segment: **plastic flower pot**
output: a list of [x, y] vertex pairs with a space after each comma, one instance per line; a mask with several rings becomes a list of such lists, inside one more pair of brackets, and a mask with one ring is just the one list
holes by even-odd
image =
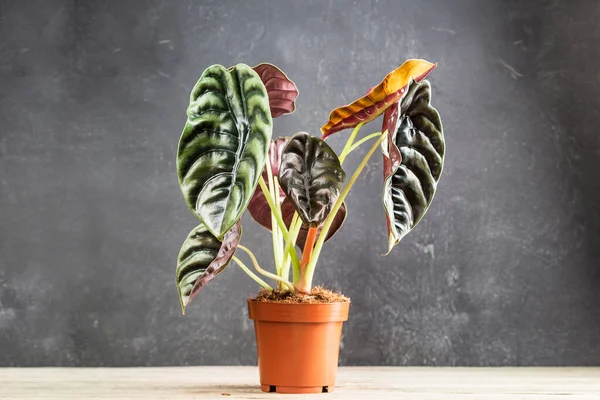
[[350, 302], [319, 304], [262, 302], [248, 299], [249, 319], [254, 320], [261, 388], [262, 392], [293, 393], [320, 393], [333, 391], [336, 380], [342, 325], [348, 318]]

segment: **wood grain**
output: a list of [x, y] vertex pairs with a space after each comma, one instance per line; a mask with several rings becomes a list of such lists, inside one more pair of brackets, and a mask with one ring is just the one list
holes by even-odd
[[[8, 368], [0, 369], [0, 399], [228, 399], [254, 399], [309, 398], [308, 396], [296, 396], [260, 393], [258, 382], [258, 371], [256, 367], [162, 367], [158, 368]], [[600, 368], [428, 368], [390, 367], [340, 367], [336, 392], [321, 396], [331, 399], [492, 399], [600, 399]]]

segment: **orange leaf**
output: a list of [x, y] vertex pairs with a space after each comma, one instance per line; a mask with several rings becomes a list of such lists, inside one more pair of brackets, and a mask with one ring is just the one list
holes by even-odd
[[334, 133], [348, 128], [352, 128], [362, 122], [366, 123], [372, 121], [380, 115], [393, 104], [400, 100], [404, 93], [407, 85], [411, 77], [417, 82], [423, 80], [437, 65], [421, 59], [410, 59], [405, 62], [399, 67], [387, 75], [380, 84], [374, 87], [364, 96], [349, 105], [337, 108], [330, 113], [328, 122], [321, 129], [323, 139]]

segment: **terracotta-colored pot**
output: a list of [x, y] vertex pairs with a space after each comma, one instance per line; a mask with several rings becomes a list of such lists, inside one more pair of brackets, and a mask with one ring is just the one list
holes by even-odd
[[262, 392], [293, 393], [320, 393], [333, 391], [336, 379], [342, 325], [348, 318], [350, 303], [308, 304], [300, 304], [252, 301], [248, 299], [249, 319], [254, 320], [258, 355], [258, 360], [261, 388]]

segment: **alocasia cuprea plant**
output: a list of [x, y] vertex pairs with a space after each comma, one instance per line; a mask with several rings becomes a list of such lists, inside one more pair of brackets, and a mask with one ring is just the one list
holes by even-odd
[[[436, 66], [424, 60], [408, 60], [360, 99], [332, 111], [320, 138], [303, 132], [272, 139], [273, 118], [293, 112], [298, 91], [294, 83], [276, 66], [264, 63], [252, 68], [242, 63], [229, 68], [214, 65], [205, 70], [191, 93], [186, 125], [179, 141], [177, 167], [180, 186], [187, 205], [200, 222], [190, 233], [179, 252], [176, 279], [183, 311], [205, 285], [233, 261], [266, 290], [274, 290], [259, 274], [276, 282], [278, 290], [305, 293], [311, 292], [315, 268], [325, 242], [340, 229], [347, 215], [346, 197], [371, 157], [381, 146], [384, 162], [383, 204], [388, 227], [388, 252], [417, 224], [431, 204], [442, 169], [444, 156], [444, 137], [439, 115], [430, 104], [431, 88], [425, 78]], [[259, 224], [272, 232], [275, 272], [263, 270], [251, 250], [240, 244], [242, 233], [242, 215], [246, 209]], [[372, 138], [376, 140], [349, 178], [341, 166], [347, 156]], [[339, 156], [325, 141], [328, 136], [349, 128], [353, 130]], [[357, 139], [360, 127], [383, 114], [383, 130]], [[235, 255], [237, 249], [246, 252], [257, 274]]]

